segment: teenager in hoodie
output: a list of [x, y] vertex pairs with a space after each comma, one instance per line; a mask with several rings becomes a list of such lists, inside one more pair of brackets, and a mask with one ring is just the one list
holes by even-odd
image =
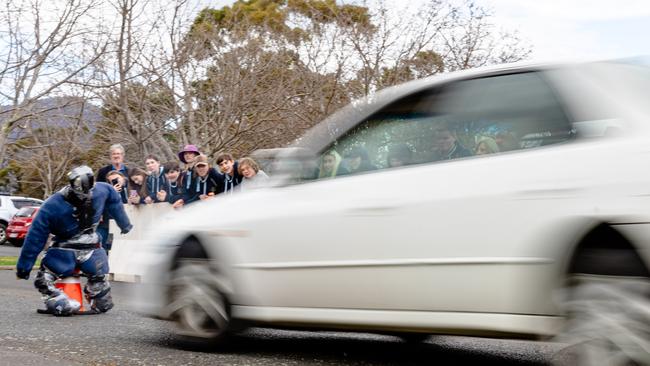
[[159, 200], [157, 197], [159, 192], [163, 191], [166, 184], [166, 180], [163, 167], [161, 166], [160, 161], [155, 155], [148, 155], [145, 159], [145, 165], [148, 175], [146, 181], [146, 187], [149, 194], [143, 201], [148, 204], [150, 203], [165, 202]]
[[223, 178], [219, 184], [218, 193], [232, 194], [236, 186], [240, 184], [243, 178], [240, 174], [238, 170], [239, 167], [237, 162], [236, 162], [231, 154], [227, 153], [222, 153], [217, 156], [216, 162], [223, 176]]
[[218, 182], [223, 179], [222, 175], [212, 168], [210, 168], [207, 157], [204, 155], [200, 155], [195, 159], [194, 170], [194, 174], [192, 179], [193, 183], [189, 190], [186, 190], [183, 196], [184, 204], [188, 204], [196, 201], [209, 199], [218, 193]]

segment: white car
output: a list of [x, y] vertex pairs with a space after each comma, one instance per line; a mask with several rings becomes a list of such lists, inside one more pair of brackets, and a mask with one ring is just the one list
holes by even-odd
[[[156, 233], [134, 257], [143, 274], [137, 295], [141, 312], [177, 322], [179, 335], [218, 342], [230, 332], [232, 323], [417, 334], [506, 335], [516, 337], [547, 336], [578, 345], [587, 340], [614, 356], [622, 354], [644, 365], [649, 359], [650, 169], [650, 68], [632, 62], [600, 62], [579, 64], [505, 66], [446, 74], [391, 87], [340, 110], [310, 131], [276, 163], [275, 187], [201, 202], [157, 223]], [[592, 128], [604, 124], [618, 128], [615, 134], [606, 128]]]

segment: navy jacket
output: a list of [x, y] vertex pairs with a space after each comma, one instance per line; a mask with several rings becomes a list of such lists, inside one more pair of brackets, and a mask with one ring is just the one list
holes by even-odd
[[214, 168], [210, 168], [208, 174], [205, 179], [201, 179], [198, 175], [192, 177], [192, 184], [189, 189], [184, 191], [183, 198], [185, 204], [191, 203], [199, 200], [200, 195], [212, 193], [216, 195], [218, 193], [218, 189], [219, 183], [224, 179], [223, 174], [217, 172]]
[[221, 178], [218, 183], [217, 193], [225, 193], [232, 194], [234, 191], [234, 187], [240, 184], [243, 178], [238, 171], [238, 162], [235, 162], [233, 168], [233, 177], [227, 174], [223, 174], [219, 173]]
[[167, 193], [165, 201], [172, 204], [178, 200], [183, 198], [183, 194], [184, 190], [182, 188], [182, 183], [179, 177], [175, 182], [171, 182], [167, 180], [164, 183], [163, 188]]
[[[16, 267], [17, 271], [31, 271], [38, 255], [45, 247], [49, 234], [53, 234], [55, 242], [64, 241], [79, 233], [79, 222], [73, 215], [74, 207], [66, 201], [61, 193], [57, 192], [48, 198], [41, 206], [29, 230], [20, 254]], [[97, 224], [102, 214], [107, 213], [114, 219], [123, 232], [131, 231], [132, 226], [126, 213], [119, 195], [110, 184], [97, 182], [92, 190], [92, 202], [95, 213], [93, 219], [93, 223]]]
[[148, 176], [146, 182], [147, 190], [149, 193], [149, 197], [155, 202], [161, 202], [157, 198], [157, 193], [161, 190], [166, 190], [166, 179], [162, 168], [161, 167], [158, 174], [153, 173]]

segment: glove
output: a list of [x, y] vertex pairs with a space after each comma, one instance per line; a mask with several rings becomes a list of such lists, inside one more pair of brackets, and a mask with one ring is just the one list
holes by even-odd
[[16, 271], [16, 275], [17, 279], [21, 279], [28, 280], [30, 275], [30, 272], [32, 271], [26, 270], [17, 269]]
[[133, 225], [129, 225], [128, 227], [121, 230], [121, 234], [126, 234], [131, 231], [131, 230], [133, 227]]

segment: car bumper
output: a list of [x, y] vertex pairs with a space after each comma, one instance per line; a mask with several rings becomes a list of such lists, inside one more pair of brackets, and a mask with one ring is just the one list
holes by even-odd
[[11, 226], [6, 228], [6, 235], [8, 239], [17, 240], [24, 240], [26, 236], [28, 230], [24, 229], [13, 229]]

